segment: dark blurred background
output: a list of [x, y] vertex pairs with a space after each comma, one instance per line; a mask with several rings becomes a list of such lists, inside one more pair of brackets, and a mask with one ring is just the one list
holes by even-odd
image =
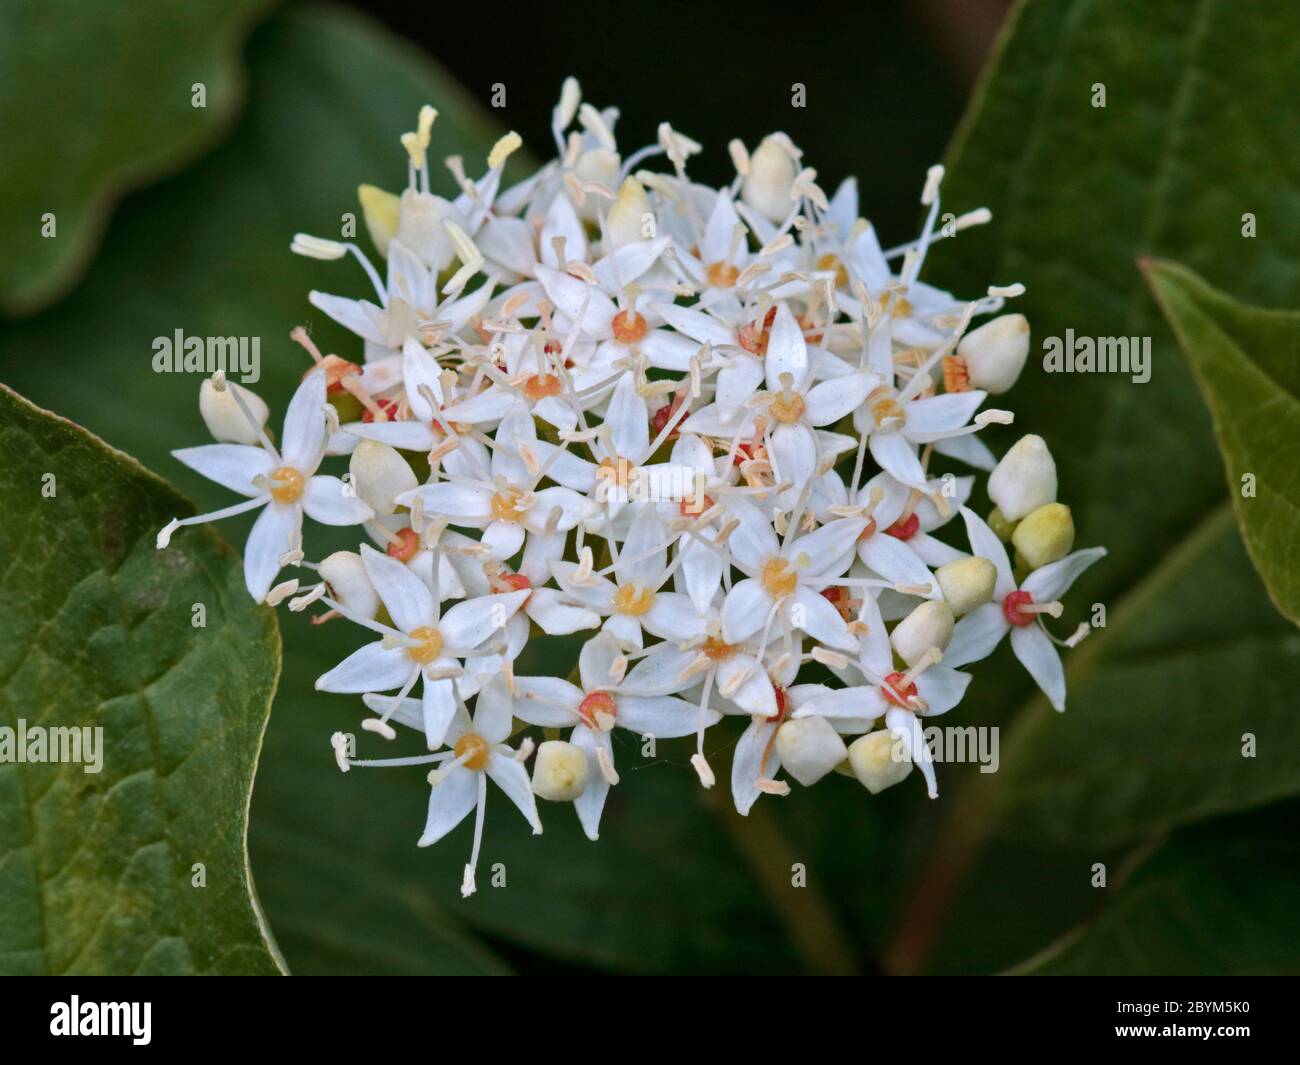
[[[426, 50], [481, 102], [490, 101], [495, 83], [507, 86], [502, 122], [517, 130], [534, 151], [550, 157], [549, 120], [565, 75], [579, 78], [587, 101], [598, 107], [621, 107], [617, 136], [624, 154], [654, 140], [658, 123], [665, 120], [706, 147], [691, 165], [692, 177], [718, 185], [733, 175], [725, 145], [738, 136], [752, 149], [778, 116], [829, 194], [847, 175], [856, 174], [867, 214], [890, 244], [912, 236], [925, 169], [941, 157], [1009, 5], [1009, 0], [873, 0], [852, 4], [846, 2], [754, 0], [744, 4], [669, 2], [618, 8], [580, 4], [538, 6], [488, 23], [479, 4], [433, 6], [392, 0], [353, 0], [351, 6], [373, 15], [404, 38]], [[806, 107], [790, 104], [794, 83], [806, 86]], [[798, 9], [800, 33], [790, 35], [790, 7]]]

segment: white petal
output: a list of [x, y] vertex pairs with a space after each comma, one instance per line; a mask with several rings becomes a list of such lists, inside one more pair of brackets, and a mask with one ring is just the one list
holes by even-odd
[[402, 688], [417, 668], [402, 648], [385, 648], [379, 640], [359, 648], [338, 665], [317, 679], [315, 685], [316, 690], [345, 693], [380, 692]]
[[491, 517], [493, 493], [488, 487], [447, 482], [438, 482], [403, 493], [396, 497], [395, 502], [403, 506], [410, 506], [418, 496], [427, 514], [444, 515], [452, 524], [482, 523]]
[[427, 745], [431, 749], [436, 749], [444, 743], [449, 729], [457, 710], [453, 681], [447, 677], [434, 680], [425, 677], [422, 683], [422, 716]]
[[928, 705], [928, 715], [933, 716], [945, 713], [957, 705], [963, 697], [971, 679], [971, 675], [941, 666], [932, 666], [916, 679], [918, 694]]
[[337, 322], [361, 338], [379, 345], [385, 344], [383, 328], [383, 312], [381, 308], [367, 301], [351, 299], [312, 290], [309, 294], [309, 302]]
[[327, 427], [324, 409], [326, 402], [325, 370], [315, 369], [308, 373], [296, 390], [287, 409], [280, 450], [286, 464], [306, 476], [313, 474], [320, 462], [327, 440]]
[[463, 654], [478, 647], [496, 632], [500, 631], [528, 597], [529, 590], [485, 596], [455, 604], [442, 618], [438, 627], [449, 653], [459, 652]]
[[569, 603], [560, 591], [553, 589], [539, 588], [534, 590], [525, 606], [526, 614], [548, 635], [565, 635], [598, 627], [601, 623], [600, 615], [589, 609]]
[[337, 477], [320, 474], [311, 476], [301, 501], [302, 507], [308, 517], [322, 524], [334, 526], [347, 526], [360, 524], [375, 516], [372, 510], [356, 493], [348, 494], [344, 483]]
[[794, 387], [801, 387], [808, 373], [809, 365], [807, 350], [801, 328], [791, 313], [786, 303], [782, 302], [777, 305], [777, 311], [770, 331], [765, 360], [765, 376], [768, 390], [774, 392], [782, 390], [781, 376], [785, 373], [792, 374]]
[[997, 578], [994, 590], [994, 597], [999, 607], [1002, 600], [1016, 588], [1010, 562], [1006, 550], [1001, 541], [986, 523], [969, 508], [963, 507], [961, 511], [973, 555], [986, 558], [993, 563], [997, 572]]
[[685, 641], [704, 634], [705, 623], [690, 597], [679, 593], [659, 592], [655, 597], [650, 609], [642, 618], [642, 624], [646, 631], [667, 640]]
[[1001, 601], [982, 605], [957, 621], [947, 648], [943, 651], [943, 663], [953, 668], [980, 660], [990, 655], [1010, 627], [1002, 613]]
[[886, 724], [897, 737], [920, 770], [926, 782], [928, 795], [933, 799], [938, 795], [937, 782], [932, 760], [921, 724], [914, 713], [900, 709], [891, 709], [886, 716]]
[[616, 454], [635, 463], [640, 463], [649, 457], [646, 453], [649, 442], [649, 417], [645, 399], [636, 391], [636, 382], [631, 374], [624, 374], [619, 378], [605, 415], [605, 423], [609, 428], [612, 435], [612, 443]]
[[520, 811], [533, 829], [534, 834], [541, 834], [542, 826], [537, 812], [535, 797], [531, 789], [528, 773], [523, 764], [504, 752], [495, 751], [490, 755], [486, 769], [487, 774], [510, 799]]
[[[651, 735], [657, 738], [673, 738], [694, 734], [701, 724], [701, 714], [698, 706], [679, 698], [665, 696], [647, 697], [618, 695], [617, 701], [616, 724], [639, 735]], [[707, 708], [703, 716], [704, 727], [708, 727], [720, 720], [720, 714]]]
[[[678, 306], [667, 303], [654, 303], [651, 308], [677, 330], [701, 344], [711, 343], [717, 346], [734, 344], [736, 339], [734, 330], [724, 325], [708, 314], [698, 309]], [[758, 360], [752, 358], [748, 360], [755, 366], [759, 365]]]
[[476, 699], [473, 717], [473, 730], [491, 745], [504, 742], [511, 733], [515, 701], [508, 689], [504, 675], [497, 674], [483, 686]]
[[[598, 744], [606, 744], [604, 737], [596, 735], [584, 725], [579, 725], [571, 732], [570, 741], [588, 754], [588, 783], [586, 789], [574, 802], [574, 807], [584, 831], [588, 838], [594, 841], [599, 837], [599, 824], [610, 786], [602, 773], [595, 751]], [[610, 749], [611, 762], [613, 756]]]
[[366, 545], [361, 545], [360, 552], [366, 572], [398, 629], [406, 633], [435, 624], [437, 605], [429, 588], [407, 565]]
[[576, 709], [583, 699], [583, 692], [572, 684], [560, 678], [548, 677], [515, 677], [518, 694], [514, 707], [515, 715], [527, 723], [546, 728], [571, 726], [577, 723]]
[[653, 588], [658, 584], [665, 568], [667, 559], [666, 531], [656, 509], [651, 506], [642, 506], [633, 521], [627, 537], [620, 550], [619, 560], [614, 567], [620, 585], [635, 583]]
[[898, 583], [918, 585], [929, 584], [933, 590], [931, 598], [940, 598], [937, 582], [924, 563], [905, 542], [878, 530], [865, 540], [859, 542], [858, 554], [864, 563], [883, 578]]
[[[751, 655], [736, 653], [718, 663], [716, 679], [718, 689], [729, 691], [731, 701], [747, 713], [771, 717], [777, 712], [776, 696], [770, 678], [761, 664]], [[732, 685], [737, 683], [738, 687], [732, 690]], [[738, 683], [736, 677], [744, 677]]]
[[762, 629], [775, 602], [759, 580], [745, 579], [735, 584], [725, 600], [721, 612], [724, 641], [729, 644], [738, 644], [755, 635]]
[[870, 434], [868, 446], [874, 459], [887, 472], [901, 483], [925, 491], [927, 486], [926, 474], [916, 455], [915, 448], [901, 433], [875, 431]]
[[274, 457], [261, 447], [235, 444], [212, 444], [172, 451], [173, 457], [210, 480], [247, 497], [254, 497], [267, 491], [252, 485], [253, 478], [269, 475], [276, 465]]
[[780, 762], [772, 739], [777, 725], [765, 722], [751, 722], [738, 741], [733, 754], [731, 781], [733, 800], [737, 810], [742, 815], [746, 816], [761, 793], [755, 785], [759, 778], [773, 779], [780, 768]]
[[1105, 548], [1097, 547], [1074, 552], [1059, 560], [1033, 571], [1022, 583], [1021, 588], [1034, 596], [1035, 601], [1048, 602], [1057, 599], [1068, 590], [1083, 571], [1108, 553]]
[[976, 410], [986, 397], [986, 393], [977, 389], [965, 392], [951, 393], [910, 401], [905, 407], [906, 419], [904, 433], [911, 441], [924, 443], [932, 441], [946, 433], [968, 425]]
[[778, 482], [789, 483], [793, 494], [797, 495], [805, 483], [811, 479], [816, 471], [817, 459], [816, 445], [811, 428], [801, 423], [778, 425], [771, 434], [771, 455]]
[[752, 573], [758, 573], [766, 561], [779, 554], [780, 545], [771, 524], [759, 509], [747, 500], [737, 498], [728, 500], [727, 510], [738, 520], [738, 524], [726, 543], [740, 567]]
[[620, 687], [620, 692], [642, 696], [668, 695], [681, 692], [697, 682], [698, 677], [683, 679], [682, 674], [696, 657], [696, 651], [682, 651], [666, 643], [658, 646], [643, 658], [629, 671]]
[[858, 643], [849, 631], [843, 618], [826, 598], [806, 587], [801, 586], [795, 592], [794, 603], [786, 608], [788, 615], [801, 619], [796, 627], [802, 629], [819, 642], [842, 651], [855, 651]]
[[479, 774], [461, 765], [451, 769], [431, 791], [425, 828], [418, 842], [419, 847], [429, 846], [437, 842], [458, 825], [477, 805], [479, 787], [478, 782]]
[[297, 506], [272, 502], [266, 505], [254, 523], [245, 545], [244, 556], [244, 570], [247, 590], [256, 602], [264, 600], [280, 569], [279, 559], [288, 552], [298, 547], [301, 542], [301, 510]]
[[1047, 635], [1037, 623], [1026, 627], [1012, 627], [1011, 640], [1013, 652], [1047, 697], [1056, 711], [1065, 710], [1066, 686], [1063, 669], [1058, 652]]
[[866, 373], [855, 372], [851, 374], [824, 381], [808, 390], [805, 396], [804, 419], [814, 426], [829, 425], [851, 413], [863, 403], [871, 390], [879, 383], [879, 379]]

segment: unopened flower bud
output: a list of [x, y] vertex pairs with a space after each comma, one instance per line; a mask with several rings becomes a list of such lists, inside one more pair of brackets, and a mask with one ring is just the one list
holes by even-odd
[[1005, 393], [1014, 385], [1024, 367], [1029, 350], [1030, 334], [1027, 318], [1020, 314], [1006, 314], [993, 319], [967, 334], [959, 343], [956, 354], [965, 361], [969, 382], [973, 387], [995, 394]]
[[939, 600], [927, 600], [916, 607], [896, 626], [890, 636], [891, 645], [909, 667], [916, 665], [932, 646], [942, 651], [946, 647], [951, 637], [954, 625], [954, 612], [947, 602]]
[[399, 211], [399, 197], [375, 186], [367, 184], [363, 184], [358, 187], [358, 196], [369, 235], [380, 254], [386, 257], [389, 244], [397, 234]]
[[998, 538], [1005, 543], [1010, 541], [1018, 522], [1010, 521], [1004, 516], [999, 508], [994, 507], [987, 517], [987, 523]]
[[574, 800], [584, 793], [588, 780], [589, 768], [586, 752], [572, 743], [556, 740], [548, 740], [541, 743], [537, 749], [532, 779], [532, 790], [538, 797], [551, 801], [561, 802]]
[[938, 568], [935, 574], [941, 590], [954, 616], [961, 616], [991, 600], [996, 580], [996, 568], [990, 560], [977, 556], [952, 561]]
[[1070, 507], [1060, 503], [1050, 503], [1034, 510], [1018, 524], [1012, 538], [1012, 542], [1023, 559], [1032, 570], [1061, 559], [1069, 553], [1074, 543], [1075, 530]]
[[234, 396], [235, 389], [259, 427], [265, 427], [269, 413], [266, 403], [254, 393], [232, 382], [227, 381], [223, 390], [218, 389], [210, 378], [201, 383], [199, 401], [200, 413], [211, 435], [219, 442], [249, 445], [258, 443], [259, 437], [256, 429], [247, 416], [240, 408]]
[[377, 514], [393, 514], [396, 508], [394, 500], [397, 495], [415, 489], [419, 484], [411, 467], [397, 450], [378, 441], [363, 438], [351, 454], [349, 469], [356, 494]]
[[360, 554], [348, 551], [338, 551], [321, 560], [319, 571], [321, 578], [326, 581], [333, 593], [333, 598], [350, 611], [368, 618], [374, 618], [380, 608], [380, 600], [366, 572]]
[[1039, 507], [1056, 500], [1058, 482], [1055, 462], [1044, 440], [1039, 436], [1031, 434], [1023, 437], [1006, 453], [989, 476], [988, 493], [1005, 518], [1011, 521], [1018, 521]]
[[802, 785], [811, 786], [831, 771], [845, 759], [847, 753], [844, 742], [836, 731], [824, 718], [814, 716], [786, 721], [777, 732], [775, 747], [784, 769]]
[[[599, 185], [613, 192], [618, 184], [620, 165], [620, 159], [617, 153], [603, 147], [594, 147], [584, 152], [575, 164], [574, 171], [579, 180]], [[598, 196], [588, 195], [582, 205], [578, 207], [578, 214], [585, 220], [591, 221], [597, 218], [599, 208], [603, 208], [610, 202], [606, 199]]]
[[745, 203], [771, 221], [783, 221], [792, 209], [791, 191], [796, 173], [794, 161], [776, 138], [770, 136], [764, 138], [750, 158], [750, 168], [742, 186], [742, 198]]
[[655, 233], [647, 233], [644, 228], [648, 217], [653, 220], [654, 208], [643, 186], [633, 177], [628, 176], [621, 185], [617, 198], [610, 207], [606, 218], [610, 242], [615, 249], [653, 237]]
[[912, 760], [899, 750], [899, 742], [892, 730], [883, 729], [871, 732], [858, 738], [848, 748], [849, 763], [857, 779], [873, 794], [877, 794], [907, 777], [912, 769]]

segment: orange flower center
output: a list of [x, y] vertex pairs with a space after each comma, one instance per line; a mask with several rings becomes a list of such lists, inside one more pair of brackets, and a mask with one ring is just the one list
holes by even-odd
[[421, 665], [425, 665], [435, 660], [441, 652], [443, 645], [443, 639], [436, 627], [421, 627], [409, 632], [410, 637], [418, 641], [416, 645], [407, 648], [407, 654], [412, 660]]
[[791, 424], [797, 422], [802, 418], [805, 408], [805, 400], [801, 394], [792, 390], [775, 394], [770, 406], [770, 413], [775, 420], [784, 424]]
[[706, 268], [706, 275], [710, 286], [718, 288], [729, 288], [735, 286], [740, 271], [736, 266], [728, 262], [719, 261], [709, 264]]
[[465, 733], [456, 742], [454, 746], [454, 753], [457, 758], [466, 758], [462, 765], [471, 770], [482, 770], [486, 768], [491, 751], [488, 743], [479, 735], [472, 733]]
[[298, 470], [288, 466], [284, 466], [273, 471], [270, 476], [270, 495], [277, 502], [287, 504], [297, 502], [303, 495], [305, 488], [305, 480], [303, 476]]
[[408, 527], [397, 531], [394, 535], [396, 542], [389, 542], [386, 554], [402, 562], [409, 562], [419, 549], [419, 537], [412, 528]]
[[652, 607], [655, 597], [654, 591], [642, 585], [636, 584], [631, 584], [618, 587], [613, 601], [614, 609], [619, 613], [632, 616], [642, 616]]
[[524, 382], [524, 392], [527, 399], [531, 402], [537, 402], [542, 399], [560, 394], [563, 386], [560, 378], [554, 374], [534, 374]]
[[720, 638], [709, 636], [700, 648], [701, 652], [712, 661], [721, 661], [727, 659], [735, 652], [735, 646], [724, 642]]
[[614, 339], [620, 343], [629, 344], [638, 342], [644, 338], [647, 332], [647, 324], [645, 318], [635, 311], [629, 312], [624, 310], [616, 313], [612, 320], [611, 327]]
[[760, 580], [765, 590], [776, 600], [794, 593], [797, 586], [797, 574], [791, 570], [787, 561], [779, 556], [768, 559], [762, 567]]
[[613, 696], [604, 691], [588, 694], [579, 705], [577, 711], [580, 718], [590, 727], [606, 731], [612, 727], [616, 717], [616, 704]]
[[514, 488], [508, 488], [504, 491], [494, 494], [491, 501], [491, 512], [494, 519], [511, 523], [518, 523], [524, 517], [524, 509], [520, 507], [522, 493]]

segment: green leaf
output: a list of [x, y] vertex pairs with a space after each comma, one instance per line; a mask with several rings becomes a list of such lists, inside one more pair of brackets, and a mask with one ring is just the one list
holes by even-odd
[[1158, 262], [1148, 267], [1148, 279], [1194, 370], [1213, 417], [1228, 476], [1229, 491], [1246, 546], [1278, 609], [1292, 621], [1300, 624], [1300, 476], [1295, 465], [1296, 441], [1300, 439], [1300, 313], [1266, 310], [1240, 304], [1176, 263]]
[[[88, 4], [67, 0], [13, 0], [0, 9], [0, 128], [5, 131], [5, 196], [0, 199], [0, 313], [25, 314], [41, 308], [71, 286], [94, 253], [114, 202], [126, 191], [180, 166], [213, 142], [234, 116], [242, 93], [236, 54], [252, 25], [264, 15], [272, 0], [207, 0], [181, 5], [165, 0], [136, 0], [129, 4]], [[203, 107], [194, 106], [193, 86], [202, 82], [207, 97]], [[54, 233], [48, 231], [48, 216], [53, 216]]]
[[[0, 385], [0, 491], [7, 510], [0, 532], [4, 574], [0, 579], [0, 725], [12, 745], [23, 728], [29, 742], [0, 760], [0, 971], [14, 973], [277, 973], [278, 957], [253, 893], [245, 843], [250, 791], [279, 665], [279, 636], [271, 610], [253, 605], [244, 590], [241, 564], [211, 530], [188, 530], [163, 554], [153, 543], [159, 527], [189, 506], [160, 479], [78, 427], [39, 409]], [[81, 762], [37, 760], [32, 736], [45, 736], [52, 754], [56, 728], [103, 730], [81, 734]], [[204, 625], [193, 625], [200, 604]]]
[[[1247, 117], [1264, 114], [1283, 124], [1298, 111], [1285, 79], [1300, 61], [1300, 17], [1285, 0], [1265, 0], [1245, 12], [1214, 2], [1129, 4], [1121, 0], [1030, 0], [1018, 6], [949, 154], [945, 209], [991, 208], [994, 222], [937, 247], [926, 262], [926, 278], [963, 295], [979, 294], [985, 285], [1024, 282], [1028, 292], [1013, 307], [1028, 316], [1034, 339], [1025, 373], [1006, 401], [1018, 417], [995, 451], [1026, 431], [1044, 435], [1057, 459], [1061, 500], [1073, 508], [1080, 546], [1105, 544], [1109, 556], [1085, 574], [1067, 598], [1062, 636], [1097, 603], [1107, 608], [1108, 626], [1066, 658], [1068, 711], [1054, 716], [1005, 649], [983, 666], [961, 709], [964, 721], [1005, 725], [1001, 772], [990, 777], [967, 771], [963, 788], [947, 788], [948, 822], [920, 876], [891, 953], [899, 968], [912, 968], [931, 945], [985, 844], [1095, 848], [1132, 844], [1179, 824], [1295, 793], [1300, 777], [1280, 752], [1295, 744], [1290, 711], [1300, 672], [1292, 631], [1273, 610], [1229, 522], [1217, 451], [1204, 402], [1137, 269], [1141, 256], [1173, 256], [1225, 284], [1252, 303], [1300, 304], [1300, 147]], [[1151, 338], [1150, 381], [1135, 384], [1133, 373], [1047, 373], [1043, 339], [1082, 337]], [[1033, 907], [1040, 877], [1026, 875], [1007, 886], [1008, 898]], [[1252, 763], [1240, 758], [1241, 733], [1270, 737]], [[1259, 220], [1257, 237], [1243, 237], [1245, 214]], [[949, 936], [970, 934], [954, 922]]]
[[1097, 919], [1018, 968], [1021, 973], [1049, 975], [1291, 975], [1300, 972], [1300, 920], [1295, 905], [1300, 865], [1300, 844], [1293, 830], [1297, 808], [1291, 803], [1272, 812], [1216, 821], [1177, 833], [1131, 875]]
[[[935, 251], [935, 279], [967, 293], [988, 282], [1025, 281], [1029, 291], [1017, 304], [1039, 339], [1119, 336], [1153, 340], [1149, 382], [1121, 373], [1049, 373], [1034, 353], [1010, 400], [1019, 417], [1016, 431], [1041, 432], [1057, 457], [1061, 499], [1073, 507], [1080, 545], [1105, 544], [1111, 554], [1084, 576], [1066, 603], [1070, 624], [1097, 602], [1108, 608], [1110, 630], [1068, 653], [1069, 709], [1058, 721], [1034, 698], [1023, 709], [1031, 739], [1009, 749], [996, 784], [1001, 835], [1028, 833], [1041, 842], [1098, 845], [1137, 840], [1168, 826], [1292, 792], [1300, 779], [1280, 756], [1243, 773], [1228, 741], [1234, 731], [1285, 729], [1287, 692], [1300, 682], [1300, 658], [1288, 652], [1292, 632], [1273, 615], [1245, 554], [1231, 546], [1231, 532], [1209, 533], [1225, 495], [1214, 440], [1187, 363], [1168, 334], [1137, 266], [1138, 257], [1159, 251], [1212, 271], [1259, 301], [1300, 302], [1300, 230], [1279, 221], [1300, 215], [1300, 152], [1239, 121], [1240, 107], [1274, 115], [1297, 114], [1297, 103], [1271, 80], [1300, 59], [1294, 5], [1268, 0], [1243, 19], [1221, 5], [1093, 3], [1024, 3], [953, 150], [945, 197], [955, 211], [988, 205], [995, 220]], [[1007, 658], [1009, 668], [981, 674], [963, 710], [977, 716], [982, 706], [1013, 706], [1034, 690]], [[1243, 212], [1268, 221], [1254, 240], [1242, 237]], [[1105, 107], [1093, 107], [1097, 85], [1105, 86]]]

